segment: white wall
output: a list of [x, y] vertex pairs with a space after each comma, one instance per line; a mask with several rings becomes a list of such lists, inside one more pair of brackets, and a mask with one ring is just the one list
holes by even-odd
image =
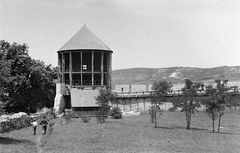
[[96, 101], [95, 98], [99, 95], [99, 91], [98, 89], [94, 89], [94, 91], [91, 87], [91, 89], [83, 89], [83, 90], [75, 88], [71, 88], [73, 89], [70, 89], [71, 97], [71, 103], [72, 107], [96, 107], [99, 105], [95, 103], [97, 102]]

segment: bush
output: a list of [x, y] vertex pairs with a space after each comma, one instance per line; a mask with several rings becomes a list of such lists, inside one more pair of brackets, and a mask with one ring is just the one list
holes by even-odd
[[83, 124], [84, 123], [88, 123], [91, 119], [91, 117], [89, 115], [88, 117], [86, 113], [81, 116]]
[[122, 119], [122, 113], [119, 107], [113, 107], [112, 110], [110, 110], [109, 114], [112, 118], [117, 119]]
[[49, 125], [48, 131], [50, 132], [48, 133], [52, 133], [54, 129], [54, 126], [55, 122], [49, 122], [48, 126]]
[[149, 115], [149, 110], [141, 110], [140, 113], [140, 115]]
[[107, 106], [102, 106], [104, 107], [100, 107], [98, 111], [97, 111], [95, 115], [97, 120], [97, 123], [105, 123], [105, 119], [109, 118], [108, 117], [109, 111], [109, 107]]

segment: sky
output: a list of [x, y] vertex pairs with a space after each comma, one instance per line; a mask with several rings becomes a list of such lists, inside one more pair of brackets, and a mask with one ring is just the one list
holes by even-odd
[[57, 66], [57, 51], [76, 33], [82, 28], [84, 24], [113, 51], [112, 66], [113, 70], [119, 69], [136, 68], [158, 68], [173, 67], [177, 66], [182, 67], [190, 67], [209, 68], [221, 66], [240, 66], [240, 0], [0, 0], [0, 40], [5, 40], [11, 43], [15, 42], [19, 44], [27, 43], [29, 47], [29, 55], [34, 59], [43, 61], [47, 64]]

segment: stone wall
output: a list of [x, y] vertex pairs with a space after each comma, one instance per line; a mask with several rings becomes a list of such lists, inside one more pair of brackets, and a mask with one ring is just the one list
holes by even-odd
[[39, 123], [40, 123], [44, 116], [49, 120], [50, 120], [55, 117], [55, 116], [51, 110], [52, 109], [49, 109], [45, 108], [41, 110], [43, 111], [30, 115], [30, 116], [23, 112], [16, 113], [12, 115], [1, 115], [0, 118], [0, 133], [8, 132], [14, 130], [20, 129], [26, 127], [31, 126], [31, 123], [35, 120]]
[[[141, 98], [139, 99], [124, 100], [120, 100], [118, 104], [117, 106], [117, 104], [113, 104], [112, 107], [118, 106], [123, 112], [130, 112], [132, 111], [137, 112], [141, 112], [145, 111], [149, 109], [151, 105], [151, 101], [150, 98]], [[172, 103], [168, 102], [161, 104], [160, 107], [163, 110], [167, 110], [173, 106]]]
[[151, 91], [152, 85], [150, 84], [135, 84], [129, 85], [131, 84], [127, 84], [123, 85], [115, 85], [115, 92], [140, 92]]

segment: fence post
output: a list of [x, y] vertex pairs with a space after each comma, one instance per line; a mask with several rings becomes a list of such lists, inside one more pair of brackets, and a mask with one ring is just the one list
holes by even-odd
[[137, 103], [138, 111], [139, 113], [139, 103], [137, 97], [136, 99]]
[[145, 98], [143, 98], [144, 102], [143, 100], [144, 104], [144, 112], [145, 110]]
[[128, 100], [130, 107], [130, 112], [131, 110], [131, 99]]

